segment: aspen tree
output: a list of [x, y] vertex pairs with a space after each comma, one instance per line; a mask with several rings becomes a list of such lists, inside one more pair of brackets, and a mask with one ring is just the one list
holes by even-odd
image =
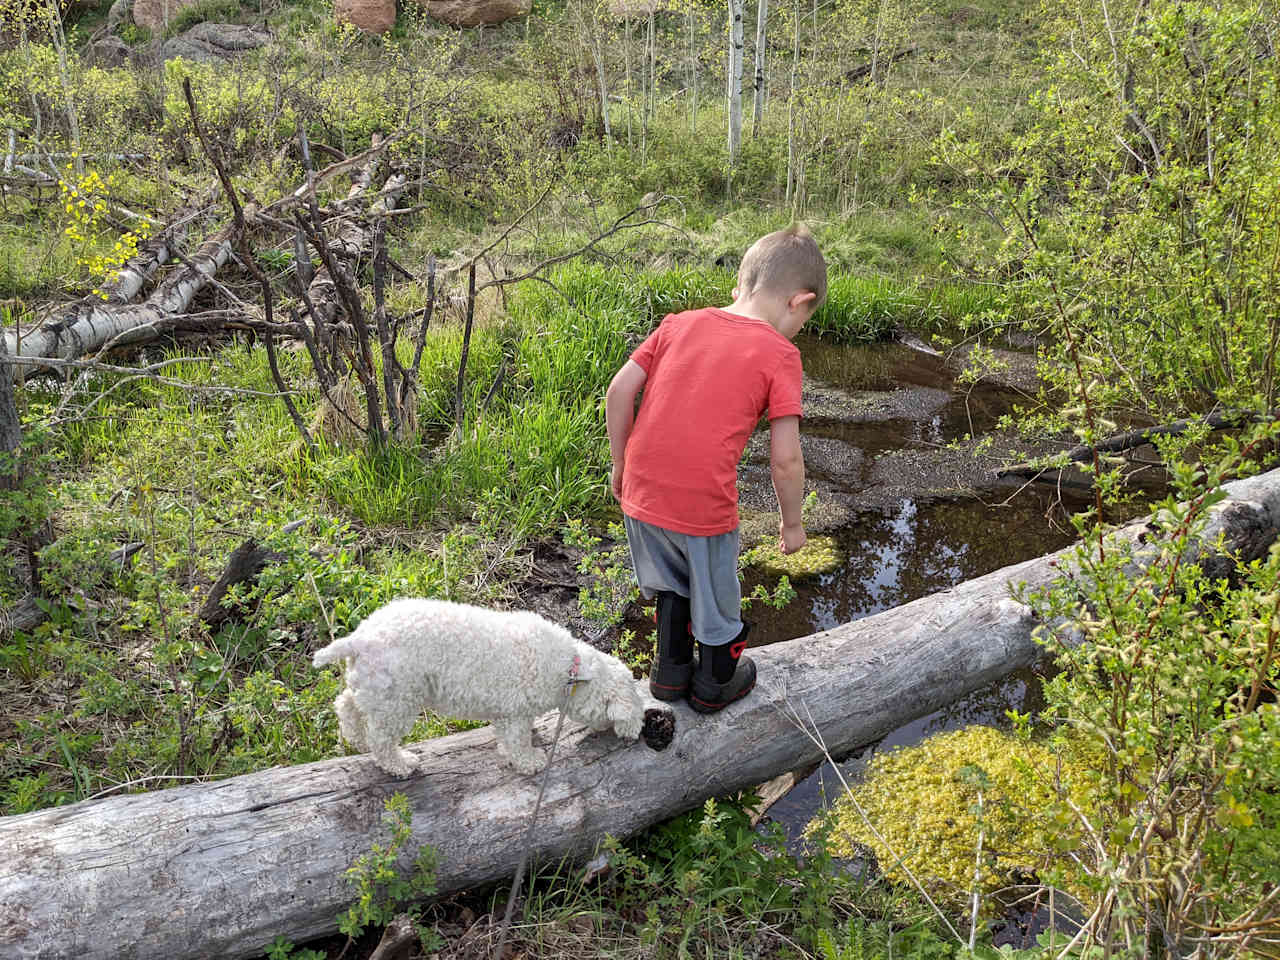
[[766, 30], [768, 10], [768, 0], [758, 0], [757, 15], [757, 27], [754, 56], [754, 102], [752, 135], [756, 137], [763, 116], [766, 75]]
[[729, 12], [730, 24], [728, 74], [727, 80], [728, 90], [728, 152], [730, 165], [735, 164], [741, 143], [742, 109], [742, 83], [744, 42], [743, 37], [743, 0], [729, 0]]

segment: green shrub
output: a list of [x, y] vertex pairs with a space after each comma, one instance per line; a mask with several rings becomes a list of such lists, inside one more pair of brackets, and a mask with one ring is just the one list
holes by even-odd
[[178, 10], [166, 25], [165, 32], [168, 36], [179, 34], [202, 22], [226, 23], [235, 21], [241, 16], [241, 6], [239, 0], [198, 0]]

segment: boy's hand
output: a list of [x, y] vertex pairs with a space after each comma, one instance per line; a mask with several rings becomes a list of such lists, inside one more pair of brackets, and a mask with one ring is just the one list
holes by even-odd
[[620, 502], [622, 493], [623, 468], [621, 464], [613, 463], [611, 470], [611, 488], [613, 496]]
[[779, 550], [783, 555], [795, 553], [804, 547], [807, 542], [807, 537], [802, 525], [788, 526], [780, 523], [780, 535]]

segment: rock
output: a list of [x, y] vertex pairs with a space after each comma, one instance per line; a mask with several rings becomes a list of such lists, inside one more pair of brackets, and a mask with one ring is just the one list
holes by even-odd
[[652, 14], [669, 10], [670, 6], [662, 0], [610, 0], [608, 7], [609, 14], [616, 19], [628, 19], [647, 18]]
[[396, 20], [396, 0], [335, 0], [334, 7], [335, 17], [339, 23], [349, 23], [370, 34], [382, 34], [392, 29]]
[[457, 27], [468, 27], [499, 24], [515, 17], [527, 15], [530, 11], [532, 0], [426, 0], [425, 7], [429, 16]]
[[197, 0], [135, 0], [132, 11], [135, 24], [156, 31], [163, 29], [177, 14], [180, 10], [199, 1]]
[[86, 48], [83, 55], [87, 64], [91, 66], [107, 68], [115, 68], [124, 65], [130, 57], [131, 49], [127, 43], [117, 36], [107, 35], [95, 41]]
[[108, 33], [114, 34], [125, 21], [132, 15], [133, 7], [133, 0], [114, 0], [107, 15], [106, 28]]
[[160, 60], [167, 61], [178, 57], [199, 62], [212, 62], [229, 60], [246, 51], [264, 46], [270, 39], [270, 33], [247, 26], [204, 22], [196, 25], [183, 33], [166, 41], [160, 48]]

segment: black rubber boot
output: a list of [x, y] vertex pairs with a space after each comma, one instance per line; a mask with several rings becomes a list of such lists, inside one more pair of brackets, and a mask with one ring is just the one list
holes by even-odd
[[677, 701], [687, 696], [693, 671], [693, 639], [691, 633], [691, 609], [689, 599], [674, 592], [661, 591], [656, 594], [655, 620], [657, 624], [657, 640], [650, 678], [650, 692], [655, 698], [664, 701]]
[[754, 662], [741, 654], [746, 647], [749, 625], [745, 623], [736, 639], [726, 644], [711, 646], [699, 642], [699, 663], [693, 678], [689, 700], [691, 707], [701, 713], [712, 713], [747, 695], [755, 685], [757, 673]]

